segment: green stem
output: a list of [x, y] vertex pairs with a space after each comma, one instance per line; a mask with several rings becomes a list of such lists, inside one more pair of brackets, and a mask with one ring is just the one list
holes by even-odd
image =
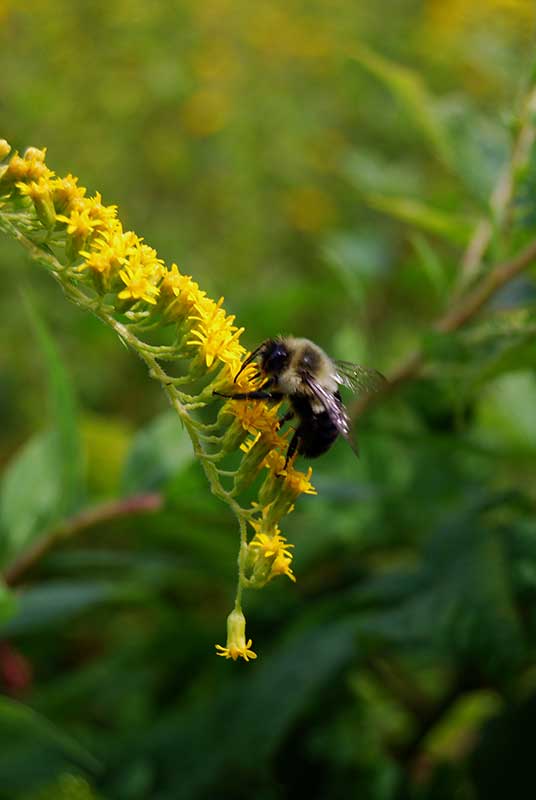
[[[16, 238], [25, 248], [33, 259], [45, 264], [49, 271], [61, 286], [68, 299], [77, 305], [92, 312], [99, 319], [114, 330], [122, 342], [137, 353], [147, 367], [151, 377], [160, 384], [190, 437], [195, 455], [199, 460], [213, 494], [227, 504], [237, 518], [240, 530], [239, 572], [235, 607], [240, 608], [243, 585], [247, 585], [243, 563], [247, 545], [247, 530], [246, 521], [251, 517], [251, 510], [243, 509], [234, 497], [232, 492], [225, 489], [220, 479], [235, 474], [218, 469], [216, 462], [220, 460], [222, 454], [206, 452], [205, 445], [221, 444], [221, 437], [209, 434], [218, 430], [218, 422], [211, 425], [201, 423], [191, 417], [190, 412], [206, 405], [212, 398], [212, 386], [219, 376], [212, 377], [208, 384], [195, 396], [179, 391], [178, 386], [202, 375], [202, 364], [198, 356], [190, 361], [189, 375], [173, 378], [161, 367], [160, 360], [181, 357], [177, 346], [157, 346], [148, 344], [136, 336], [132, 329], [141, 327], [139, 320], [127, 325], [115, 318], [113, 308], [105, 305], [100, 297], [90, 296], [78, 282], [80, 275], [70, 266], [64, 267], [54, 254], [45, 251], [4, 215], [0, 220], [1, 227]], [[66, 522], [67, 527], [41, 541], [25, 558], [23, 565], [14, 565], [8, 573], [7, 579], [13, 581], [52, 547], [57, 540], [68, 535], [71, 528]], [[186, 342], [186, 334], [181, 341]], [[133, 310], [131, 317], [136, 316]]]

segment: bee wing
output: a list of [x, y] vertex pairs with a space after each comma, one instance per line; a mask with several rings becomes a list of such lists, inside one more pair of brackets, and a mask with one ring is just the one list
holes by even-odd
[[318, 400], [321, 402], [331, 421], [341, 435], [346, 439], [357, 454], [357, 445], [352, 436], [351, 424], [346, 410], [342, 402], [338, 399], [336, 395], [324, 389], [310, 373], [305, 372], [302, 377], [305, 383]]
[[335, 360], [333, 361], [336, 371], [334, 376], [338, 383], [347, 387], [357, 394], [366, 394], [378, 391], [387, 383], [387, 379], [377, 370], [361, 366], [347, 361]]

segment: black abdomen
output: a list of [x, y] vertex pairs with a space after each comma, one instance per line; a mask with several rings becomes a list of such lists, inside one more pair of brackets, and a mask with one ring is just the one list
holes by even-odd
[[297, 396], [291, 397], [291, 403], [301, 422], [296, 431], [299, 441], [297, 449], [299, 454], [312, 458], [316, 457], [326, 452], [337, 439], [339, 432], [326, 411], [315, 413], [312, 409], [309, 399]]

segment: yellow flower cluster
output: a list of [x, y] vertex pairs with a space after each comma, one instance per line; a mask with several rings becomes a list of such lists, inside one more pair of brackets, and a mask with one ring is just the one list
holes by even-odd
[[[0, 209], [8, 203], [21, 212], [21, 222], [30, 236], [42, 225], [45, 230], [45, 243], [55, 254], [58, 275], [62, 271], [62, 279], [84, 289], [82, 296], [93, 302], [96, 294], [104, 299], [113, 319], [119, 314], [135, 324], [142, 322], [177, 326], [177, 357], [190, 357], [192, 374], [197, 377], [214, 372], [205, 397], [213, 389], [227, 389], [240, 370], [236, 386], [240, 391], [258, 385], [255, 364], [241, 371], [246, 351], [239, 340], [244, 329], [235, 325], [235, 317], [224, 312], [222, 297], [216, 302], [205, 294], [191, 276], [182, 273], [176, 264], [167, 267], [154, 250], [132, 231], [125, 231], [117, 215], [117, 206], [103, 204], [100, 192], [91, 197], [74, 175], [58, 176], [45, 164], [46, 151], [30, 147], [22, 156], [16, 153], [0, 169]], [[228, 413], [234, 418], [222, 437], [206, 436], [207, 440], [221, 442], [221, 454], [233, 452], [240, 446], [245, 454], [234, 476], [233, 491], [218, 490], [218, 494], [229, 498], [242, 522], [241, 568], [239, 586], [261, 587], [276, 576], [285, 575], [294, 582], [291, 546], [281, 534], [278, 521], [292, 510], [298, 494], [316, 494], [310, 482], [311, 468], [305, 474], [284, 463], [289, 434], [279, 434], [278, 408], [261, 401], [231, 402], [227, 403], [221, 419]], [[235, 660], [257, 658], [245, 636], [245, 620], [238, 605], [229, 616], [227, 647], [217, 646], [220, 655]], [[267, 472], [258, 494], [259, 501], [247, 510], [239, 507], [233, 498], [250, 485], [264, 468]], [[9, 144], [0, 139], [0, 161], [10, 153]], [[254, 534], [248, 543], [245, 519], [251, 524]]]
[[[118, 299], [132, 307], [139, 304], [158, 305], [168, 319], [189, 324], [190, 337], [187, 343], [209, 369], [216, 365], [226, 367], [229, 375], [237, 373], [246, 350], [238, 341], [243, 329], [234, 324], [235, 317], [226, 313], [222, 306], [223, 298], [216, 302], [206, 296], [191, 277], [181, 273], [175, 263], [168, 269], [154, 250], [132, 231], [124, 231], [114, 205], [104, 205], [100, 193], [88, 198], [86, 188], [78, 185], [78, 179], [70, 175], [60, 178], [44, 164], [46, 151], [30, 148], [21, 156], [16, 152], [0, 173], [0, 190], [11, 189], [34, 203], [38, 215], [49, 227], [60, 225], [67, 235], [67, 256], [78, 260], [77, 271], [90, 274], [98, 291], [102, 293], [115, 293]], [[7, 143], [3, 146], [2, 155], [9, 153]]]
[[270, 531], [266, 530], [266, 517], [259, 520], [251, 520], [251, 524], [255, 531], [255, 535], [248, 545], [249, 566], [251, 570], [254, 582], [262, 584], [280, 575], [287, 575], [294, 583], [296, 579], [291, 568], [292, 554], [289, 550], [295, 546], [286, 542], [286, 538], [282, 536], [279, 528], [276, 524]]

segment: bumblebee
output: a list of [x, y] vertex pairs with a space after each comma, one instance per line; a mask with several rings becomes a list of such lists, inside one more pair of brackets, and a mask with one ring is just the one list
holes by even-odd
[[263, 342], [246, 358], [234, 380], [235, 384], [242, 371], [255, 360], [260, 367], [255, 377], [261, 377], [265, 380], [258, 389], [232, 394], [215, 393], [223, 397], [239, 400], [264, 400], [278, 402], [286, 398], [290, 408], [280, 421], [280, 425], [294, 418], [298, 419], [298, 424], [290, 441], [286, 455], [285, 468], [295, 453], [312, 458], [327, 452], [340, 434], [346, 439], [357, 453], [356, 445], [352, 438], [350, 419], [342, 401], [338, 386], [343, 385], [355, 392], [366, 392], [377, 391], [386, 380], [381, 373], [349, 362], [331, 359], [317, 344], [305, 338], [277, 337]]

